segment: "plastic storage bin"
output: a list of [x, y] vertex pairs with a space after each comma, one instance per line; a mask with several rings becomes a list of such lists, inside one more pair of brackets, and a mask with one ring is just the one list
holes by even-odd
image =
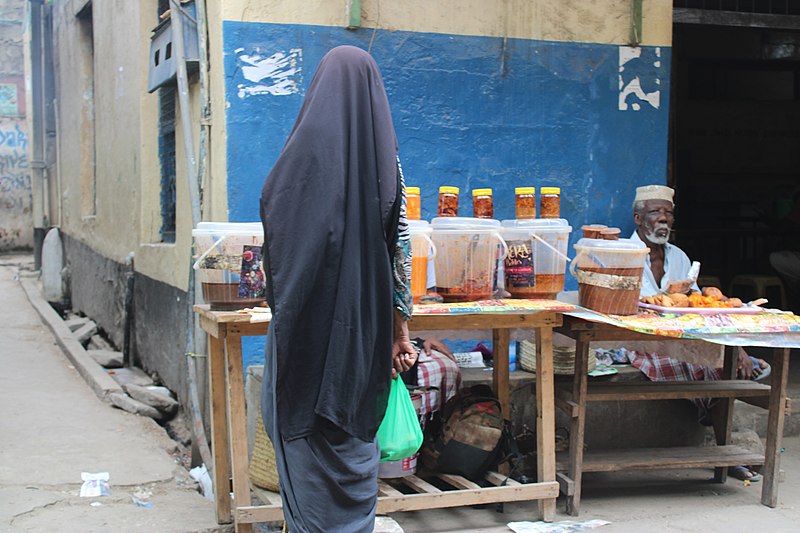
[[579, 301], [581, 306], [606, 314], [630, 315], [637, 312], [643, 271], [649, 250], [642, 241], [628, 239], [610, 240], [581, 238], [574, 246], [577, 254], [572, 263], [571, 272], [577, 279], [579, 286]]
[[508, 250], [505, 242], [500, 234], [501, 226], [498, 220], [461, 217], [441, 217], [433, 219], [431, 225], [433, 230], [431, 237], [437, 251], [435, 270], [437, 291], [443, 298], [445, 302], [475, 301], [490, 298], [494, 292], [498, 258], [504, 261]]
[[431, 239], [432, 228], [427, 221], [417, 220], [408, 220], [409, 227], [411, 235], [412, 257], [411, 290], [414, 304], [418, 302], [420, 297], [426, 295], [428, 283], [428, 273], [429, 261], [433, 259], [436, 255], [436, 249]]
[[261, 252], [263, 241], [263, 230], [260, 223], [228, 223], [202, 222], [192, 232], [195, 249], [195, 259], [194, 267], [201, 283], [203, 298], [214, 310], [226, 310], [265, 305], [266, 286], [261, 261]]
[[566, 219], [519, 219], [502, 221], [502, 235], [508, 245], [508, 254], [504, 263], [505, 288], [513, 298], [548, 299], [555, 299], [557, 294], [564, 289], [568, 241], [572, 229]]

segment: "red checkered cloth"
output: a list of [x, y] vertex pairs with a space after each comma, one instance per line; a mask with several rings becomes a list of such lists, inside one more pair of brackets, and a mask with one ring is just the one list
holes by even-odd
[[628, 358], [632, 365], [639, 369], [650, 381], [688, 381], [721, 380], [721, 375], [719, 370], [709, 367], [689, 363], [655, 353], [649, 354], [634, 352], [628, 352]]
[[[422, 395], [422, 405], [420, 411], [420, 419], [425, 420], [431, 414], [440, 410], [445, 401], [454, 396], [461, 386], [461, 374], [458, 366], [451, 358], [433, 349], [429, 357], [423, 350], [419, 355], [417, 373], [419, 387], [436, 387], [437, 390], [431, 390]], [[441, 399], [444, 394], [444, 400]]]
[[[719, 370], [709, 367], [689, 363], [665, 356], [653, 353], [652, 354], [633, 352], [628, 352], [628, 358], [632, 365], [644, 373], [646, 377], [652, 381], [686, 381], [721, 380], [721, 374]], [[698, 410], [698, 421], [705, 426], [711, 425], [711, 419], [710, 410], [716, 400], [709, 398], [696, 398], [691, 400]]]

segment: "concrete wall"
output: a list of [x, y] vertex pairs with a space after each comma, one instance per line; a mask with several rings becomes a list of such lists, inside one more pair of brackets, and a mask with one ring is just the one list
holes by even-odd
[[28, 143], [28, 132], [25, 120], [26, 112], [24, 61], [23, 54], [23, 43], [25, 0], [0, 0], [0, 86], [0, 251], [33, 248], [33, 233], [30, 166], [27, 153]]

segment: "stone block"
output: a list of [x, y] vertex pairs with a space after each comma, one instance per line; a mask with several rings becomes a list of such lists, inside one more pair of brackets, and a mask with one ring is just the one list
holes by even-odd
[[171, 397], [162, 393], [134, 383], [128, 383], [123, 387], [130, 397], [156, 409], [165, 414], [171, 416], [177, 412], [179, 406], [178, 402]]
[[122, 352], [104, 349], [91, 349], [86, 351], [97, 363], [106, 368], [116, 369], [123, 367], [123, 356]]
[[64, 321], [65, 325], [69, 328], [69, 330], [73, 332], [77, 330], [82, 327], [90, 321], [90, 319], [83, 317], [74, 316]]
[[154, 384], [153, 380], [141, 369], [133, 367], [127, 367], [129, 368], [124, 368], [109, 370], [108, 374], [123, 387], [129, 383], [133, 383], [142, 386], [149, 386]]
[[92, 350], [105, 350], [114, 351], [115, 348], [99, 334], [94, 334], [90, 339], [88, 344], [87, 349]]
[[131, 413], [149, 417], [160, 421], [163, 417], [161, 412], [155, 408], [132, 398], [126, 394], [120, 393], [111, 393], [108, 397], [112, 404], [119, 408]]
[[98, 330], [96, 325], [93, 321], [89, 320], [88, 322], [73, 332], [73, 334], [80, 344], [84, 345], [92, 336], [96, 334]]

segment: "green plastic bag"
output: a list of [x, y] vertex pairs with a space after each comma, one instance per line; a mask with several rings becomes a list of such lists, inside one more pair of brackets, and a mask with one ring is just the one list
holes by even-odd
[[423, 436], [418, 417], [409, 393], [402, 379], [398, 376], [392, 382], [385, 414], [377, 432], [377, 436], [380, 449], [380, 461], [397, 461], [413, 456], [419, 449], [423, 441]]

